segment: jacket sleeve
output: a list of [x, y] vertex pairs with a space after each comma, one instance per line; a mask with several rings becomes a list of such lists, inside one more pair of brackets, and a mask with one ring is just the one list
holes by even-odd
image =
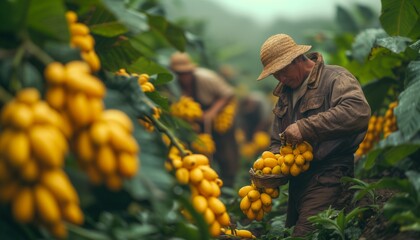
[[359, 83], [353, 76], [348, 73], [340, 73], [333, 81], [331, 85], [330, 108], [323, 112], [298, 120], [297, 124], [302, 135], [303, 139], [316, 142], [332, 140], [345, 137], [353, 134], [362, 132], [367, 128], [371, 112], [370, 108]]

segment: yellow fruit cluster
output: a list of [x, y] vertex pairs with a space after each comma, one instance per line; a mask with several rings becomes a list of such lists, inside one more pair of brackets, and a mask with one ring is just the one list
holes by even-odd
[[198, 134], [197, 139], [191, 143], [191, 147], [195, 152], [203, 154], [207, 156], [208, 156], [214, 153], [215, 151], [215, 143], [213, 140], [211, 135], [206, 133], [201, 133], [203, 134]]
[[46, 93], [46, 100], [48, 104], [60, 112], [66, 120], [70, 121], [74, 131], [81, 128], [87, 126], [97, 119], [100, 115], [104, 108], [103, 99], [106, 89], [101, 80], [91, 74], [91, 71], [87, 63], [80, 61], [72, 61], [64, 65], [58, 62], [54, 62], [49, 64], [44, 71], [44, 75], [47, 81], [48, 85]]
[[131, 75], [124, 69], [119, 69], [116, 73], [116, 75], [129, 77], [132, 76], [137, 77], [137, 80], [139, 85], [143, 92], [151, 92], [155, 91], [155, 86], [149, 81], [150, 77], [149, 75], [144, 73], [139, 75], [135, 73], [131, 74]]
[[[144, 119], [138, 119], [140, 125], [142, 125], [146, 130], [150, 132], [154, 131], [154, 126], [152, 122], [149, 118], [145, 117]], [[156, 107], [154, 107], [153, 110], [153, 115], [155, 119], [159, 119], [162, 111], [160, 108]]]
[[254, 158], [257, 154], [258, 153], [269, 147], [270, 143], [270, 135], [267, 133], [263, 131], [258, 131], [253, 134], [252, 141], [250, 141], [246, 142], [244, 138], [246, 137], [244, 135], [242, 141], [240, 141], [242, 137], [243, 132], [239, 131], [238, 131], [236, 135], [236, 140], [237, 138], [240, 145], [240, 150], [241, 156], [247, 158], [245, 159], [250, 160]]
[[68, 151], [68, 143], [64, 133], [68, 131], [60, 114], [53, 109], [46, 103], [40, 100], [40, 93], [35, 89], [28, 88], [18, 92], [15, 99], [6, 104], [1, 113], [1, 122], [2, 130], [0, 134], [0, 202], [11, 204], [12, 214], [15, 220], [22, 223], [37, 223], [47, 228], [56, 238], [64, 238], [68, 234], [63, 221], [67, 221], [76, 224], [82, 224], [84, 217], [79, 205], [78, 195], [66, 174], [62, 169], [65, 156]]
[[385, 117], [384, 128], [383, 130], [384, 134], [384, 138], [386, 138], [393, 132], [398, 130], [397, 124], [397, 120], [394, 114], [394, 110], [396, 106], [397, 108], [398, 103], [396, 101], [390, 103], [384, 117]]
[[258, 188], [253, 184], [244, 186], [239, 189], [238, 194], [241, 199], [240, 204], [240, 208], [245, 215], [246, 215], [248, 219], [253, 220], [261, 221], [263, 219], [264, 215], [270, 212], [272, 208], [272, 199], [279, 197], [279, 188]]
[[226, 105], [218, 114], [215, 119], [213, 123], [213, 127], [216, 132], [220, 133], [224, 133], [229, 130], [232, 126], [235, 118], [235, 113], [236, 111], [237, 105], [236, 101], [232, 101]]
[[189, 122], [193, 122], [202, 118], [203, 114], [203, 112], [199, 103], [194, 101], [191, 97], [185, 96], [181, 96], [178, 102], [171, 104], [170, 108], [170, 112], [173, 116], [178, 117], [185, 120]]
[[226, 229], [222, 228], [222, 231], [225, 235], [233, 237], [233, 238], [238, 237], [241, 239], [255, 239], [256, 237], [257, 236], [253, 235], [251, 231], [244, 229]]
[[139, 161], [138, 157], [139, 147], [135, 139], [132, 135], [133, 127], [131, 120], [123, 111], [113, 109], [103, 111], [92, 124], [78, 132], [74, 139], [73, 147], [79, 164], [88, 175], [92, 183], [96, 184], [105, 183], [108, 188], [115, 191], [121, 188], [123, 178], [130, 178], [135, 175], [139, 167]]
[[179, 155], [179, 151], [172, 148], [170, 151], [169, 156], [170, 166], [165, 166], [174, 171], [177, 181], [181, 184], [188, 184], [191, 190], [191, 197], [192, 205], [198, 213], [202, 214], [209, 227], [209, 231], [212, 236], [215, 237], [219, 236], [222, 228], [230, 225], [230, 217], [223, 202], [219, 198], [223, 184], [217, 173], [209, 164], [209, 160], [205, 155], [199, 154], [192, 154], [182, 157]]
[[256, 145], [257, 151], [260, 151], [264, 149], [267, 149], [270, 144], [270, 135], [266, 132], [262, 131], [258, 131], [253, 134], [253, 143]]
[[367, 132], [363, 140], [360, 144], [356, 152], [355, 151], [355, 155], [360, 157], [366, 153], [373, 148], [374, 144], [379, 141], [381, 132], [383, 128], [384, 120], [383, 116], [372, 115], [370, 119], [369, 118], [368, 128]]
[[313, 147], [307, 142], [305, 141], [295, 146], [291, 146], [290, 144], [283, 145], [285, 146], [280, 147], [280, 155], [278, 155], [278, 164], [280, 165], [281, 173], [287, 176], [287, 175], [298, 176], [300, 173], [308, 170], [310, 166], [310, 163], [313, 159]]
[[92, 71], [96, 72], [101, 68], [101, 64], [99, 58], [96, 53], [94, 49], [95, 42], [94, 38], [90, 34], [90, 30], [85, 24], [78, 22], [78, 17], [76, 13], [72, 11], [68, 11], [66, 14], [66, 18], [69, 26], [71, 38], [70, 41], [72, 47], [78, 47], [81, 51], [81, 55], [82, 59], [88, 63]]

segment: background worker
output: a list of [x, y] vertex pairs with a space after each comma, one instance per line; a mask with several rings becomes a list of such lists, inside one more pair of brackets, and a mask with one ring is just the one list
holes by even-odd
[[192, 61], [190, 56], [186, 53], [176, 52], [170, 57], [170, 68], [176, 75], [182, 95], [191, 97], [200, 104], [203, 111], [203, 116], [200, 123], [201, 127], [200, 132], [211, 133], [216, 146], [216, 150], [212, 158], [217, 162], [220, 171], [220, 176], [224, 183], [224, 186], [233, 187], [239, 164], [239, 156], [238, 147], [235, 138], [235, 124], [224, 133], [219, 133], [213, 129], [212, 125], [219, 112], [232, 101], [235, 101], [235, 96], [234, 89], [218, 74], [214, 71], [206, 68], [196, 66]]

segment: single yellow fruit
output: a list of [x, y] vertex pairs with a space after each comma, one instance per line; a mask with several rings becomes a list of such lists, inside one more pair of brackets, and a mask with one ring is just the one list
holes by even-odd
[[60, 221], [61, 217], [59, 206], [57, 202], [51, 193], [51, 192], [41, 185], [37, 185], [34, 189], [35, 202], [37, 211], [37, 214], [44, 223], [51, 224], [56, 223]]
[[254, 212], [258, 212], [262, 207], [262, 203], [261, 199], [257, 199], [257, 200], [252, 202], [251, 204], [251, 208]]
[[239, 189], [238, 193], [239, 197], [244, 198], [248, 193], [250, 191], [256, 189], [253, 186], [249, 185], [245, 186], [244, 186]]
[[229, 226], [230, 224], [230, 218], [228, 213], [226, 212], [223, 213], [216, 218], [217, 222], [219, 222], [221, 226]]
[[209, 208], [211, 209], [216, 216], [221, 214], [225, 212], [226, 212], [226, 208], [223, 202], [217, 198], [215, 197], [210, 197], [207, 199]]
[[196, 184], [198, 183], [204, 179], [204, 175], [201, 169], [199, 168], [195, 168], [190, 171], [190, 181], [192, 184]]
[[272, 172], [272, 169], [269, 167], [265, 167], [262, 169], [262, 173], [266, 175], [269, 174], [273, 173]]
[[293, 176], [298, 176], [301, 172], [301, 170], [299, 166], [295, 164], [293, 164], [290, 168], [290, 174]]
[[217, 221], [213, 221], [210, 226], [209, 228], [209, 232], [212, 237], [218, 237], [220, 235], [221, 231], [221, 226], [219, 222]]
[[45, 186], [58, 202], [62, 204], [75, 203], [79, 203], [78, 195], [71, 182], [63, 170], [53, 170], [51, 171], [43, 172], [41, 179], [41, 183]]
[[251, 202], [255, 201], [260, 198], [260, 192], [258, 190], [252, 189], [254, 190], [249, 191], [247, 195], [249, 199]]
[[185, 168], [180, 168], [176, 170], [175, 174], [176, 178], [180, 184], [188, 184], [189, 180], [189, 171]]
[[268, 158], [264, 158], [263, 160], [264, 162], [264, 166], [267, 167], [272, 168], [276, 166], [277, 166], [278, 162], [276, 158], [266, 157]]
[[197, 159], [196, 159], [195, 155], [187, 155], [189, 156], [185, 156], [182, 161], [183, 161], [183, 167], [189, 170], [193, 169], [192, 168], [196, 167], [197, 163]]
[[62, 210], [64, 219], [74, 224], [81, 225], [84, 221], [84, 216], [82, 211], [78, 205], [74, 203], [70, 203], [66, 205], [65, 206]]
[[264, 162], [263, 158], [259, 158], [254, 162], [253, 166], [254, 170], [262, 170], [264, 167]]
[[204, 212], [204, 217], [205, 221], [209, 224], [212, 224], [215, 220], [215, 215], [211, 209], [210, 208], [206, 208], [206, 210]]
[[12, 202], [12, 212], [14, 219], [22, 223], [27, 223], [31, 222], [34, 218], [35, 212], [35, 207], [34, 196], [32, 190], [28, 187], [24, 187], [17, 193]]
[[302, 153], [308, 150], [308, 147], [306, 143], [303, 142], [297, 145], [297, 149], [299, 149], [300, 153]]
[[118, 123], [122, 127], [129, 133], [133, 133], [132, 132], [134, 128], [133, 124], [130, 118], [126, 113], [120, 110], [116, 109], [106, 109], [108, 110], [104, 111], [100, 117], [101, 120], [109, 121]]
[[48, 64], [44, 71], [44, 75], [47, 81], [52, 84], [60, 84], [64, 83], [66, 73], [64, 65], [59, 62], [53, 62], [49, 64]]
[[19, 91], [16, 96], [17, 101], [29, 105], [31, 105], [39, 101], [40, 99], [40, 95], [38, 90], [34, 88], [27, 88]]
[[200, 213], [204, 213], [207, 208], [208, 208], [208, 204], [207, 200], [204, 196], [200, 195], [193, 196], [192, 203], [196, 211]]
[[274, 153], [273, 153], [269, 151], [264, 151], [261, 156], [263, 159], [268, 158], [275, 158], [275, 157]]
[[271, 196], [266, 193], [262, 193], [260, 197], [261, 200], [263, 205], [266, 206], [267, 206], [271, 205], [272, 201], [272, 200]]
[[284, 156], [286, 156], [288, 154], [292, 154], [293, 152], [293, 150], [291, 146], [289, 145], [285, 145], [287, 146], [282, 146], [280, 149], [280, 154]]
[[305, 164], [305, 158], [300, 154], [298, 155], [296, 155], [295, 158], [295, 164], [298, 164], [296, 165], [301, 166]]
[[281, 165], [276, 165], [276, 166], [272, 168], [271, 173], [274, 174], [281, 174]]
[[290, 173], [290, 167], [286, 164], [282, 164], [281, 167], [281, 171], [283, 175], [289, 175]]
[[287, 154], [284, 158], [284, 163], [290, 166], [294, 163], [294, 158], [296, 157], [292, 154]]
[[302, 155], [306, 161], [312, 161], [313, 159], [313, 155], [311, 151], [307, 151], [302, 154]]
[[119, 154], [118, 159], [118, 171], [123, 177], [130, 178], [136, 175], [137, 172], [139, 167], [139, 160], [136, 155], [129, 154], [125, 152], [123, 152]]
[[249, 196], [245, 196], [240, 202], [240, 209], [245, 212], [249, 210], [247, 209], [249, 209], [251, 205], [251, 202], [248, 197]]
[[96, 166], [97, 164], [99, 170], [105, 175], [110, 175], [116, 172], [117, 168], [117, 159], [115, 154], [112, 148], [108, 145], [102, 145], [98, 150], [96, 158]]
[[212, 186], [208, 180], [204, 179], [198, 184], [198, 190], [203, 196], [208, 197], [212, 196], [213, 194], [213, 190]]

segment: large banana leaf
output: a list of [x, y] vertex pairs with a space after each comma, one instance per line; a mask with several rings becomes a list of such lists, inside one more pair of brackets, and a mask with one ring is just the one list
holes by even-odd
[[394, 111], [397, 119], [398, 128], [405, 139], [408, 140], [419, 134], [420, 128], [420, 99], [418, 95], [420, 91], [420, 61], [413, 61], [408, 65], [406, 74], [408, 83], [406, 89], [399, 95], [398, 104]]
[[382, 7], [380, 19], [382, 26], [389, 35], [394, 36], [404, 36], [409, 37], [414, 39], [419, 36], [409, 34], [415, 34], [419, 33], [413, 29], [417, 26], [416, 25], [420, 20], [420, 1], [410, 0], [382, 0]]

